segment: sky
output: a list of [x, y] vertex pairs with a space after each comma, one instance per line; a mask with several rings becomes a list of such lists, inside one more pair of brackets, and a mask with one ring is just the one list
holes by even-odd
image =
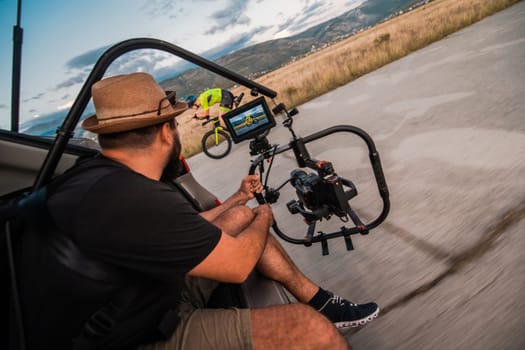
[[[364, 0], [155, 0], [22, 0], [21, 24], [23, 31], [20, 120], [23, 125], [35, 119], [70, 107], [96, 61], [106, 49], [123, 40], [139, 37], [148, 37], [164, 40], [197, 54], [213, 59], [220, 53], [225, 53], [261, 42], [297, 34], [312, 26], [333, 18], [361, 4]], [[17, 17], [17, 0], [0, 0], [0, 128], [10, 129], [13, 30]], [[174, 56], [154, 50], [129, 53], [112, 64], [108, 75], [145, 71], [158, 78], [170, 75], [182, 62]]]

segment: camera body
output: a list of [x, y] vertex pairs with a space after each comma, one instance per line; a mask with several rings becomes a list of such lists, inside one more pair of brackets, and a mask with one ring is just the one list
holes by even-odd
[[[303, 206], [310, 210], [319, 220], [323, 217], [328, 218], [332, 215], [336, 215], [341, 218], [347, 216], [350, 209], [348, 200], [356, 196], [358, 192], [350, 181], [342, 179], [334, 173], [328, 174], [308, 173], [299, 169], [291, 171], [291, 177], [290, 182], [295, 189], [299, 199]], [[349, 190], [345, 191], [343, 184], [349, 186]]]

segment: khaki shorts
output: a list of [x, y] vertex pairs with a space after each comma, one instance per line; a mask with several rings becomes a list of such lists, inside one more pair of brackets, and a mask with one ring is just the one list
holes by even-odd
[[175, 332], [169, 340], [139, 347], [140, 350], [182, 349], [186, 350], [201, 349], [208, 349], [249, 350], [253, 349], [251, 326], [250, 310], [234, 308], [222, 309], [213, 309], [205, 308], [211, 294], [218, 284], [217, 282], [201, 278], [187, 277], [186, 285], [181, 295], [181, 302], [178, 308], [178, 313], [181, 319]]

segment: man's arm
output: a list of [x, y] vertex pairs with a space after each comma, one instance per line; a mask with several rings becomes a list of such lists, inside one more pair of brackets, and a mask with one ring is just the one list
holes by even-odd
[[235, 206], [241, 205], [245, 205], [248, 201], [254, 198], [254, 193], [262, 193], [263, 188], [258, 175], [247, 175], [242, 181], [239, 190], [231, 196], [219, 206], [216, 207], [204, 212], [201, 212], [200, 215], [210, 222], [213, 221], [224, 212], [231, 208]]
[[216, 246], [206, 258], [189, 272], [189, 275], [203, 277], [216, 280], [223, 282], [238, 283], [242, 283], [248, 276], [259, 260], [264, 250], [269, 229], [273, 222], [273, 215], [271, 209], [268, 205], [261, 205], [253, 210], [254, 217], [250, 224], [239, 234], [234, 237], [223, 231], [220, 239]]
[[202, 110], [200, 113], [195, 113], [195, 117], [202, 119], [208, 116], [209, 116], [209, 112], [208, 98], [209, 90], [207, 90], [199, 95], [197, 99], [199, 103]]

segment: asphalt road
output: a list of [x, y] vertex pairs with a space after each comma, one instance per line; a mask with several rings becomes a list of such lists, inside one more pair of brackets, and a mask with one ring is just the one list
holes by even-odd
[[[320, 246], [306, 247], [284, 243], [285, 248], [306, 274], [321, 285], [355, 302], [375, 300], [383, 310], [377, 320], [359, 331], [345, 333], [355, 349], [525, 349], [525, 147], [525, 1], [520, 3], [423, 49], [299, 107], [300, 114], [295, 117], [294, 130], [303, 136], [332, 125], [347, 124], [358, 126], [368, 132], [376, 142], [390, 191], [391, 211], [386, 221], [367, 236], [354, 236], [355, 251], [347, 252], [342, 238], [329, 241], [330, 255], [322, 257]], [[352, 135], [329, 136], [308, 146], [312, 158], [331, 160], [339, 174], [354, 181], [360, 193], [350, 204], [366, 221], [377, 215], [381, 205], [363, 143]], [[223, 160], [212, 160], [201, 154], [188, 161], [196, 178], [222, 199], [237, 189], [240, 177], [246, 173], [249, 165], [248, 143], [234, 145], [233, 152]], [[287, 213], [284, 204], [295, 196], [290, 186], [284, 186], [279, 203], [273, 206], [277, 220], [285, 233], [299, 237], [305, 235], [306, 227], [300, 219]], [[269, 185], [278, 186], [296, 166], [291, 154], [285, 154], [273, 164]], [[280, 124], [268, 136], [272, 143], [287, 143], [291, 135]], [[337, 219], [333, 219], [318, 228], [323, 230], [344, 225]]]

